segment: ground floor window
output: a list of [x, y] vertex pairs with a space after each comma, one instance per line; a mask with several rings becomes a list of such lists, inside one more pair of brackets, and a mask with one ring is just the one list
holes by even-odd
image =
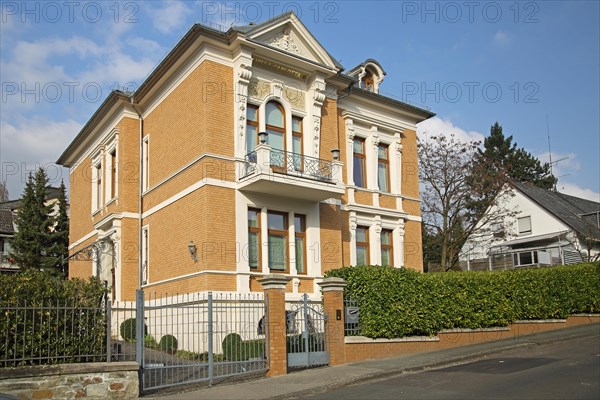
[[269, 258], [268, 262], [270, 270], [281, 271], [286, 271], [288, 263], [287, 246], [288, 248], [287, 223], [287, 213], [273, 212], [269, 211], [267, 216], [268, 224], [268, 246]]
[[356, 228], [356, 266], [365, 265], [369, 265], [369, 241], [368, 228], [360, 226]]
[[380, 239], [381, 241], [381, 266], [393, 266], [393, 251], [392, 230], [382, 230]]

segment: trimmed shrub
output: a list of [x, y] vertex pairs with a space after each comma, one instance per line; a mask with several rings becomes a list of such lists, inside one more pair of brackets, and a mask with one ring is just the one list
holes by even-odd
[[176, 351], [178, 347], [178, 343], [176, 337], [172, 335], [168, 334], [163, 336], [162, 337], [158, 346], [160, 350], [172, 352]]
[[361, 334], [373, 338], [395, 338], [412, 335], [433, 335], [441, 330], [456, 328], [469, 328], [473, 329], [507, 325], [517, 320], [565, 318], [572, 313], [600, 313], [600, 262], [547, 268], [484, 272], [452, 272], [432, 274], [422, 274], [413, 270], [374, 266], [348, 267], [327, 271], [325, 275], [344, 278], [348, 283], [345, 293], [346, 297], [359, 301]]
[[245, 361], [251, 358], [262, 358], [264, 355], [264, 341], [261, 339], [244, 341], [238, 333], [229, 333], [224, 339], [222, 343], [223, 355], [224, 359], [231, 361]]
[[[133, 343], [136, 341], [136, 318], [129, 318], [122, 322], [120, 326], [120, 332], [121, 336], [125, 341]], [[148, 336], [148, 328], [146, 324], [144, 324], [144, 337]]]

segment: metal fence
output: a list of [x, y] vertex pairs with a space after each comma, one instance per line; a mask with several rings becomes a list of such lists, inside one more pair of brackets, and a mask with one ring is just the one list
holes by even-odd
[[264, 373], [268, 366], [266, 346], [265, 325], [266, 306], [261, 294], [221, 294], [205, 293], [174, 295], [148, 294], [138, 291], [138, 314], [144, 316], [144, 328], [139, 321], [136, 329], [138, 360], [142, 366], [142, 390], [147, 391], [178, 385], [205, 381], [210, 383], [237, 375], [253, 373]]
[[0, 324], [0, 367], [12, 367], [33, 365], [105, 361], [110, 358], [111, 347], [108, 323], [110, 312], [110, 303], [103, 299], [97, 306], [81, 305], [74, 301], [36, 303], [26, 300], [9, 302], [0, 300], [0, 312], [2, 316]]
[[358, 301], [350, 298], [344, 298], [344, 332], [345, 336], [362, 336], [360, 325], [360, 306]]

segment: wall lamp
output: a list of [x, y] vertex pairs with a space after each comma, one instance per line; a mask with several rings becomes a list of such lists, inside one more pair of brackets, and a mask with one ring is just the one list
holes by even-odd
[[266, 132], [260, 132], [258, 133], [259, 139], [260, 144], [265, 144], [267, 140], [268, 133]]
[[188, 245], [188, 249], [191, 256], [195, 263], [196, 262], [198, 261], [197, 254], [197, 247], [192, 240]]
[[339, 160], [340, 156], [340, 150], [338, 149], [332, 149], [331, 151], [333, 159], [334, 160]]

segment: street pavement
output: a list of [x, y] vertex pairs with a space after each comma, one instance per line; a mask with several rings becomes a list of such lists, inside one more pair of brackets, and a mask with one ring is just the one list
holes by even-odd
[[600, 337], [600, 324], [596, 323], [517, 337], [509, 339], [399, 357], [305, 370], [281, 376], [224, 384], [176, 393], [159, 393], [145, 396], [144, 399], [169, 400], [196, 400], [209, 399], [213, 400], [240, 399], [285, 399], [304, 396], [361, 382], [378, 379], [462, 364], [511, 349], [521, 349], [524, 353], [533, 346], [576, 338]]

